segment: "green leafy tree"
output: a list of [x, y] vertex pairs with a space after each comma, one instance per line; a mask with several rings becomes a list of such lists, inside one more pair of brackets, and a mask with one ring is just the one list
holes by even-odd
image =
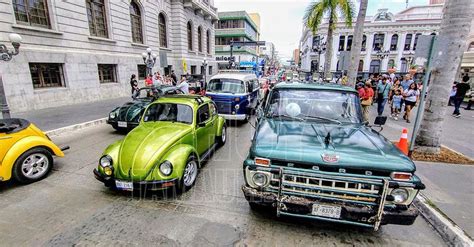
[[310, 3], [305, 12], [304, 18], [304, 22], [307, 27], [315, 34], [322, 24], [324, 18], [328, 17], [328, 25], [327, 38], [326, 40], [327, 44], [325, 57], [324, 70], [324, 77], [328, 76], [330, 71], [333, 45], [333, 34], [340, 15], [344, 19], [346, 26], [351, 27], [352, 25], [352, 21], [354, 16], [355, 8], [351, 0], [320, 0]]

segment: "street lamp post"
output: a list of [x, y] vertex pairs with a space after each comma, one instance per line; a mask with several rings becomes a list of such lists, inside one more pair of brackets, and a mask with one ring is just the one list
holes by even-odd
[[324, 75], [321, 74], [322, 73], [324, 73], [324, 67], [322, 68], [323, 70], [323, 72], [320, 71], [321, 63], [321, 54], [324, 54], [326, 52], [327, 46], [327, 42], [320, 41], [319, 43], [313, 46], [313, 50], [317, 53], [318, 53], [318, 74], [319, 72], [322, 79]]
[[142, 53], [142, 56], [143, 60], [147, 67], [147, 76], [150, 75], [152, 75], [152, 71], [154, 66], [156, 62], [157, 54], [153, 53], [151, 48], [147, 48], [146, 51], [147, 52]]
[[[19, 49], [22, 38], [21, 36], [15, 33], [9, 34], [9, 38], [14, 49], [13, 51], [8, 50], [8, 49], [5, 45], [1, 44], [0, 45], [0, 60], [8, 62], [8, 61], [12, 60], [13, 56], [20, 54], [19, 53]], [[0, 106], [3, 118], [5, 119], [10, 118], [10, 112], [7, 101], [2, 78], [2, 76], [0, 73]]]
[[[390, 52], [389, 50], [384, 50], [384, 51], [380, 49], [376, 53], [376, 57], [381, 61], [380, 65], [381, 65], [383, 60], [389, 56]], [[379, 67], [380, 69], [382, 68], [380, 67]], [[379, 72], [380, 74], [380, 71]]]
[[203, 70], [204, 82], [202, 86], [203, 88], [201, 90], [206, 88], [207, 78], [207, 69], [208, 63], [206, 58], [204, 58], [202, 65], [203, 66]]

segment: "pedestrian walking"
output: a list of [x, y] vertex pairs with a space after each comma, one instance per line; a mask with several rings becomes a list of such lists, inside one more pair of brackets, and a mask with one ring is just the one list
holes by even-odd
[[175, 86], [176, 86], [177, 80], [178, 82], [177, 77], [175, 73], [174, 70], [172, 70], [171, 75], [172, 81], [172, 85]]
[[456, 90], [457, 90], [456, 86], [458, 83], [456, 80], [453, 84], [452, 88], [450, 92], [450, 97], [448, 101], [448, 106], [453, 106], [454, 102], [454, 99], [456, 94]]
[[413, 82], [409, 87], [409, 88], [405, 90], [403, 94], [404, 98], [405, 106], [405, 111], [404, 118], [408, 124], [409, 122], [410, 124], [410, 115], [411, 111], [417, 104], [419, 97], [420, 93], [415, 82]]
[[130, 82], [131, 88], [131, 92], [132, 98], [134, 98], [139, 89], [138, 86], [138, 82], [136, 78], [136, 76], [137, 75], [133, 74], [131, 76]]
[[378, 83], [377, 88], [377, 97], [378, 109], [377, 107], [378, 116], [382, 116], [386, 103], [387, 102], [389, 97], [389, 93], [391, 88], [387, 81], [387, 78], [384, 77], [381, 82]]
[[365, 84], [364, 87], [364, 93], [361, 104], [363, 109], [363, 121], [365, 122], [369, 122], [369, 116], [370, 106], [372, 105], [373, 101], [374, 92], [372, 88], [372, 84], [369, 79]]
[[399, 115], [401, 111], [401, 106], [403, 97], [401, 94], [401, 90], [397, 89], [392, 97], [391, 103], [392, 113], [392, 118], [393, 116], [394, 120], [398, 120]]
[[454, 108], [453, 116], [457, 118], [461, 117], [460, 111], [460, 107], [465, 97], [467, 92], [470, 90], [470, 86], [467, 82], [470, 80], [469, 76], [465, 76], [462, 78], [462, 82], [457, 84], [456, 87], [456, 93], [454, 97]]
[[180, 84], [176, 87], [179, 89], [185, 94], [189, 94], [189, 85], [186, 78], [188, 78], [184, 75], [182, 76], [181, 77]]

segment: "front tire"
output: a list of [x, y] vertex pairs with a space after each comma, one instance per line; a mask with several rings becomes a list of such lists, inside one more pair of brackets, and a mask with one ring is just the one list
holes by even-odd
[[224, 124], [222, 128], [221, 135], [216, 137], [216, 141], [219, 147], [221, 147], [225, 145], [227, 138], [227, 130], [226, 130], [227, 128], [225, 124]]
[[199, 169], [199, 165], [196, 157], [192, 154], [188, 157], [186, 164], [184, 168], [183, 175], [180, 180], [179, 183], [178, 188], [178, 192], [182, 193], [187, 191], [193, 187], [196, 181]]
[[12, 172], [14, 179], [20, 183], [27, 184], [39, 181], [46, 177], [50, 172], [53, 166], [54, 161], [51, 152], [44, 148], [39, 147], [33, 148], [21, 154], [15, 162]]

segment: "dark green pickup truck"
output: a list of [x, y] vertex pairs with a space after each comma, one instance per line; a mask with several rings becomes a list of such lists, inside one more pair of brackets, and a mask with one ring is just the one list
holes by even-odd
[[412, 225], [418, 215], [418, 211], [411, 205], [418, 192], [426, 187], [415, 174], [415, 164], [383, 136], [362, 121], [360, 100], [356, 91], [348, 87], [324, 84], [294, 84], [280, 83], [271, 92], [258, 113], [256, 130], [248, 156], [243, 165], [245, 180], [242, 190], [251, 207], [274, 207], [278, 216], [289, 216], [364, 226], [378, 230], [380, 225], [387, 224]]

